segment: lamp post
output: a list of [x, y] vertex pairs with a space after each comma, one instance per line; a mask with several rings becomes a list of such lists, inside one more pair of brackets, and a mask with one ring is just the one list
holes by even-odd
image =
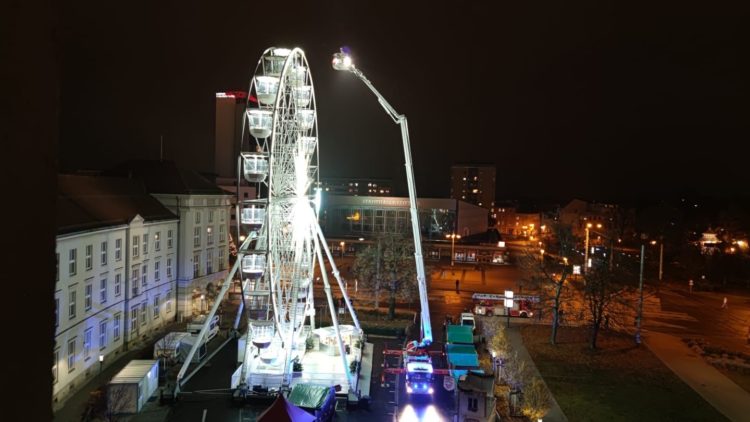
[[343, 259], [344, 255], [345, 242], [343, 241], [340, 242], [341, 252], [341, 256]]
[[636, 330], [635, 339], [636, 345], [640, 345], [641, 341], [641, 324], [643, 309], [643, 274], [644, 264], [645, 250], [645, 246], [643, 243], [641, 246], [639, 286], [639, 298], [638, 315], [636, 321]]
[[[591, 223], [587, 223], [585, 229], [585, 243], [584, 258], [583, 273], [585, 274], [589, 265], [589, 244], [590, 230], [594, 225]], [[601, 229], [602, 225], [600, 223], [595, 227]]]
[[100, 369], [99, 373], [103, 372], [102, 371], [104, 356], [105, 355], [101, 354], [99, 356]]
[[451, 251], [451, 266], [454, 266], [455, 248], [455, 240], [461, 238], [461, 236], [457, 234], [453, 233], [449, 235], [446, 235], [446, 239], [447, 238], [451, 239], [451, 246], [452, 244]]

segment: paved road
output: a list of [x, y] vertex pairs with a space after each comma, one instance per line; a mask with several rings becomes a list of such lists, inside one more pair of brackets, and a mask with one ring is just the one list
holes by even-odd
[[[748, 326], [750, 326], [750, 297], [704, 292], [697, 292], [689, 293], [686, 287], [671, 285], [665, 288], [660, 289], [658, 296], [660, 300], [661, 309], [644, 315], [644, 329], [675, 335], [679, 337], [703, 337], [712, 344], [732, 350], [748, 351], [750, 347], [747, 343]], [[722, 309], [721, 305], [725, 295], [728, 299], [728, 309]]]

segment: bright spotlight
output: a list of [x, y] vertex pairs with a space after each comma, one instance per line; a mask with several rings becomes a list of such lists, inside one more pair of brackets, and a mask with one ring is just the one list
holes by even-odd
[[332, 65], [335, 70], [346, 71], [351, 71], [354, 67], [353, 62], [351, 56], [342, 49], [342, 51], [334, 54], [333, 56]]
[[399, 418], [399, 422], [419, 422], [419, 418], [416, 413], [415, 409], [410, 405], [407, 405], [404, 409], [402, 413]]
[[444, 421], [444, 420], [437, 411], [434, 405], [429, 405], [426, 409], [422, 419], [424, 421], [431, 421], [440, 422]]

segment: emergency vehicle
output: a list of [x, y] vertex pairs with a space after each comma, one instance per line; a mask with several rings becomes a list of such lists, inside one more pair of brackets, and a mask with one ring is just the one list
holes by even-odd
[[[499, 315], [506, 315], [505, 300], [505, 295], [484, 293], [473, 293], [472, 298], [474, 305], [473, 310], [475, 315], [484, 315], [488, 316]], [[534, 307], [539, 301], [539, 296], [523, 295], [517, 295], [512, 298], [513, 306], [509, 310], [510, 316], [526, 318], [534, 316]]]

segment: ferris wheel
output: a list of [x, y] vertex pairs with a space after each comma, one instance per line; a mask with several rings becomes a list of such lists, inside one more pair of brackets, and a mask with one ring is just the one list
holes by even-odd
[[[318, 180], [318, 148], [316, 104], [312, 79], [304, 52], [300, 49], [269, 48], [261, 56], [250, 84], [239, 162], [238, 184], [247, 183], [256, 186], [257, 198], [248, 199], [238, 198], [239, 213], [238, 232], [248, 233], [237, 254], [241, 259], [241, 273], [248, 323], [243, 364], [239, 376], [239, 384], [288, 387], [291, 376], [290, 362], [300, 360], [306, 349], [306, 339], [314, 325], [313, 278], [316, 262], [323, 268], [322, 248], [331, 257], [317, 221], [315, 185]], [[326, 275], [322, 274], [327, 288], [328, 302], [333, 316], [333, 304]], [[335, 269], [335, 275], [341, 286], [340, 277]], [[305, 322], [309, 316], [310, 325], [306, 327]]]

